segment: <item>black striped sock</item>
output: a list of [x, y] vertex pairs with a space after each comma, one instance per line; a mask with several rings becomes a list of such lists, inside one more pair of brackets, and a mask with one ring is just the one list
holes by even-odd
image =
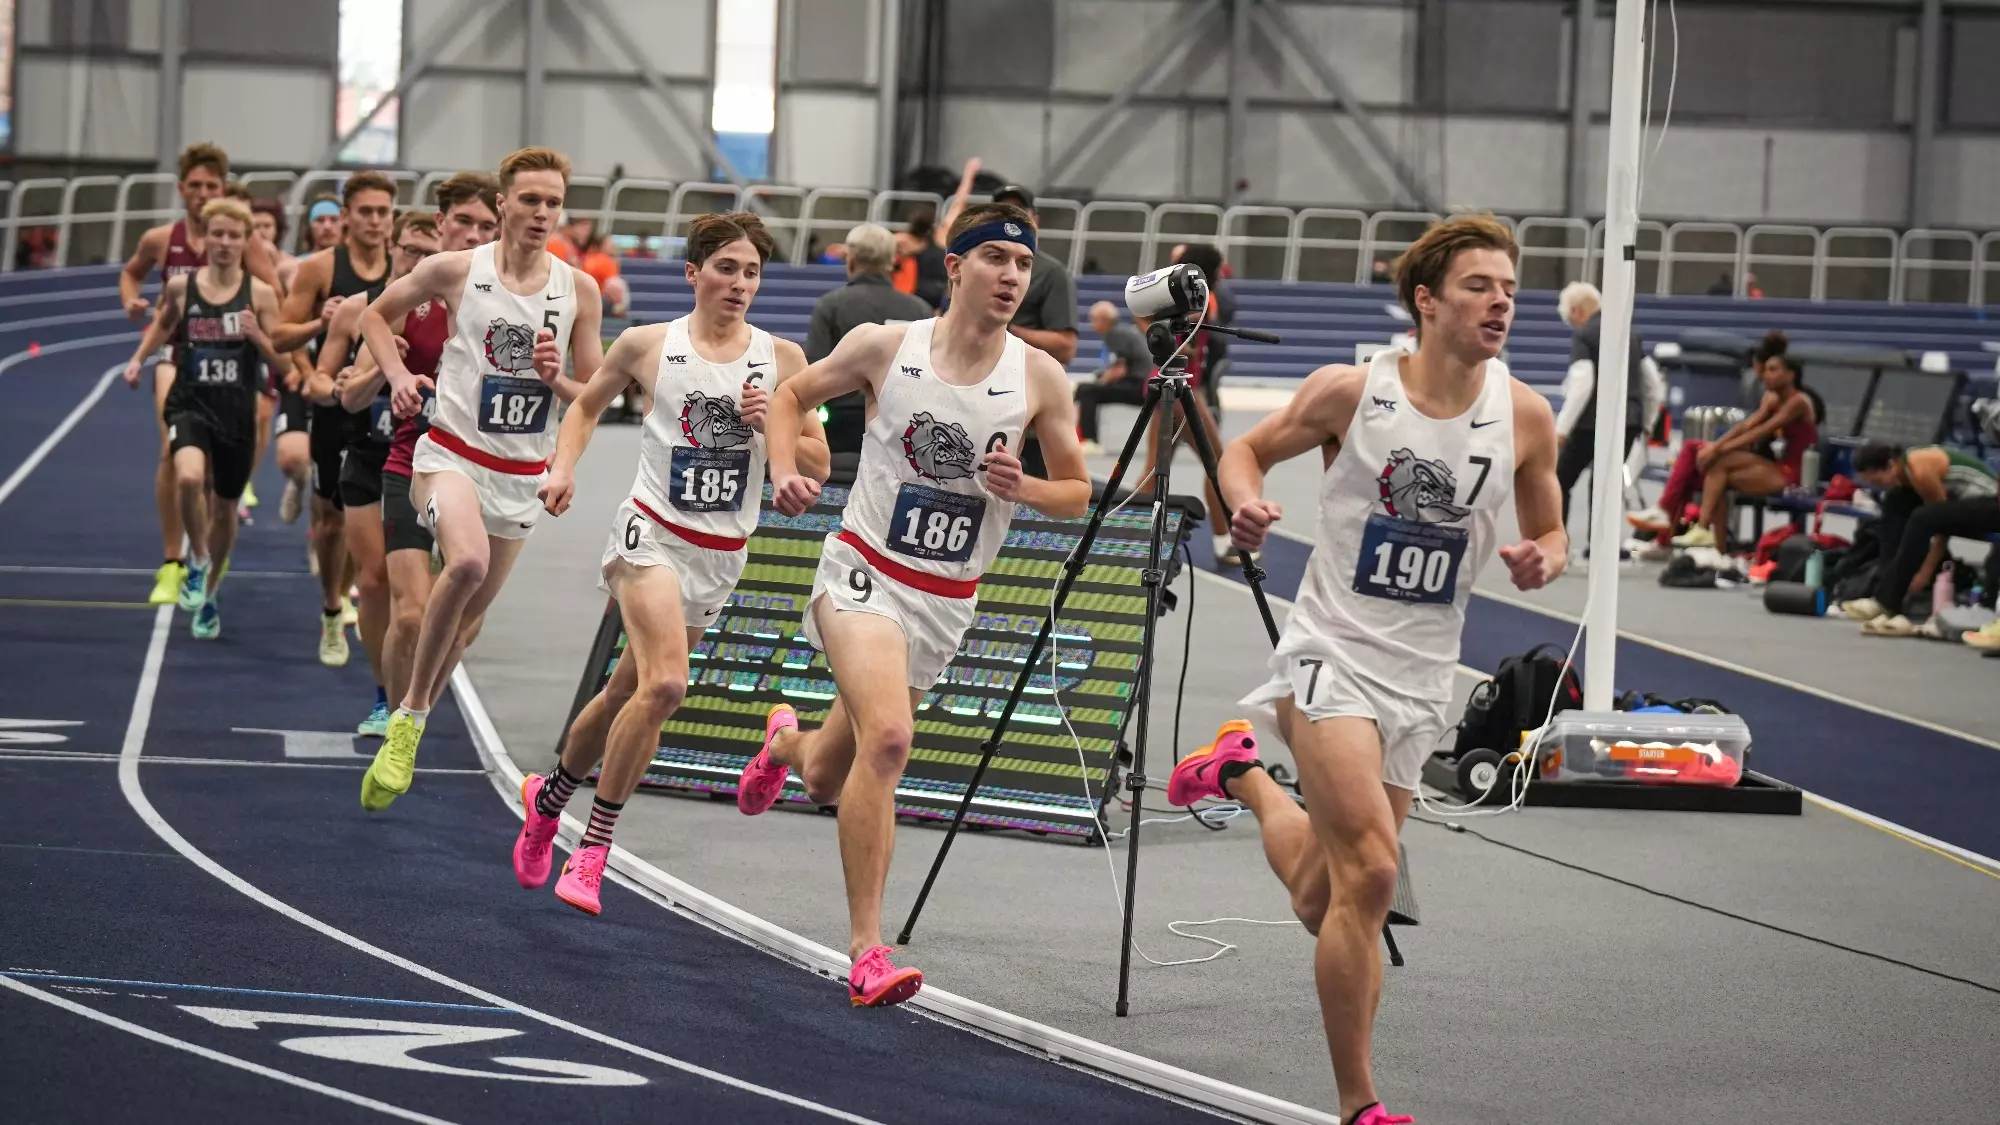
[[540, 790], [536, 799], [536, 808], [541, 815], [552, 818], [560, 815], [582, 779], [569, 774], [559, 762], [545, 778], [545, 784]]
[[610, 846], [617, 821], [624, 803], [609, 803], [600, 798], [594, 798], [589, 825], [581, 843], [581, 847]]

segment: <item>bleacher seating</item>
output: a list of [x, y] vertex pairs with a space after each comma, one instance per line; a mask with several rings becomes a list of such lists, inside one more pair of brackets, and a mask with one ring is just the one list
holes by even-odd
[[[1975, 394], [1992, 387], [1994, 358], [1982, 345], [2000, 335], [2000, 326], [1986, 321], [1985, 310], [1969, 306], [1761, 300], [1690, 296], [1668, 298], [1641, 296], [1636, 317], [1639, 332], [1649, 346], [1694, 330], [1720, 330], [1754, 339], [1770, 328], [1783, 329], [1798, 343], [1865, 345], [1900, 351], [1948, 353], [1953, 367], [1969, 373]], [[1279, 383], [1301, 378], [1317, 365], [1352, 357], [1356, 343], [1384, 341], [1405, 330], [1392, 288], [1322, 283], [1233, 280], [1240, 325], [1281, 333], [1282, 345], [1237, 343], [1232, 352], [1232, 380]], [[1523, 291], [1507, 357], [1516, 375], [1554, 396], [1569, 361], [1570, 331], [1556, 316], [1554, 292]], [[845, 279], [840, 266], [774, 264], [766, 275], [756, 305], [757, 323], [780, 335], [803, 341], [817, 297]], [[693, 304], [680, 262], [626, 259], [623, 270], [632, 290], [632, 315], [641, 322], [683, 315]], [[1073, 372], [1093, 371], [1100, 345], [1087, 323], [1087, 306], [1100, 299], [1122, 304], [1123, 277], [1086, 275], [1078, 279], [1080, 345]]]

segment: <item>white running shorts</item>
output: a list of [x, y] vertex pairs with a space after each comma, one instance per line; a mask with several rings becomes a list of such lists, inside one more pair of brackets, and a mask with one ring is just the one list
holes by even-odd
[[618, 509], [601, 564], [599, 588], [618, 598], [620, 578], [626, 567], [667, 567], [678, 579], [685, 625], [704, 628], [714, 625], [727, 603], [747, 563], [748, 549], [722, 550], [698, 546], [645, 515], [629, 497]]
[[814, 648], [825, 652], [815, 613], [822, 596], [838, 611], [871, 613], [895, 621], [901, 628], [908, 643], [908, 685], [926, 691], [939, 680], [975, 619], [978, 599], [947, 597], [918, 590], [877, 572], [860, 552], [834, 534], [827, 535], [804, 622], [804, 636]]
[[1296, 709], [1310, 722], [1336, 717], [1361, 717], [1375, 721], [1382, 746], [1382, 780], [1389, 785], [1414, 791], [1420, 780], [1423, 763], [1439, 746], [1440, 739], [1449, 727], [1446, 702], [1420, 698], [1388, 690], [1352, 670], [1351, 664], [1326, 647], [1317, 646], [1272, 657], [1272, 678], [1239, 702], [1255, 716], [1277, 730], [1276, 702], [1290, 696]]
[[[442, 447], [427, 434], [418, 440], [412, 456], [412, 479], [428, 473], [455, 472], [469, 479], [480, 499], [482, 517], [488, 536], [506, 539], [526, 539], [545, 510], [537, 492], [546, 478], [546, 472], [533, 475], [503, 473], [474, 463]], [[429, 502], [418, 508], [419, 524], [435, 536], [434, 515]]]

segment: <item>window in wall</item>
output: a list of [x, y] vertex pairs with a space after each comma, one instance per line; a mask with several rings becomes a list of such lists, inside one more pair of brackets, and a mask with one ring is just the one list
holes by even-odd
[[[395, 86], [400, 78], [404, 16], [404, 0], [339, 0], [339, 86], [336, 113], [336, 133], [345, 137]], [[393, 102], [383, 107], [343, 150], [339, 158], [345, 163], [382, 166], [399, 162], [398, 125], [399, 105]]]
[[[734, 0], [716, 6], [716, 43], [711, 127], [719, 148], [745, 179], [762, 179], [770, 175], [770, 140], [775, 118], [775, 74], [777, 31], [777, 0]], [[714, 173], [722, 179], [720, 167]]]

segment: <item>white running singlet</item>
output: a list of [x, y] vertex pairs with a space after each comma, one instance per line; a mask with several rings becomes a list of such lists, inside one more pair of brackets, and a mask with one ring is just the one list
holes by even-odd
[[1438, 420], [1420, 414], [1404, 392], [1399, 369], [1400, 349], [1385, 349], [1369, 363], [1363, 392], [1344, 441], [1322, 478], [1317, 538], [1300, 591], [1277, 651], [1277, 663], [1304, 651], [1332, 653], [1351, 672], [1403, 697], [1450, 701], [1469, 595], [1481, 569], [1494, 552], [1496, 515], [1512, 501], [1515, 470], [1514, 421], [1509, 370], [1498, 358], [1486, 363], [1484, 387], [1469, 411], [1454, 419]]
[[534, 373], [532, 357], [537, 333], [545, 327], [553, 331], [556, 345], [566, 356], [576, 313], [576, 291], [571, 267], [550, 253], [547, 280], [542, 291], [525, 296], [509, 292], [499, 278], [495, 260], [497, 241], [475, 248], [454, 318], [455, 331], [444, 348], [438, 367], [434, 427], [480, 451], [513, 462], [546, 462], [552, 453], [559, 429], [552, 415], [558, 405], [554, 390]]
[[752, 326], [748, 350], [727, 363], [710, 363], [691, 347], [688, 316], [671, 321], [663, 341], [651, 405], [643, 424], [633, 496], [665, 520], [686, 528], [734, 539], [747, 539], [757, 526], [765, 474], [765, 439], [739, 417], [743, 387], [749, 381], [770, 392], [777, 377], [773, 341], [767, 332]]
[[1018, 453], [1028, 415], [1025, 342], [1009, 333], [1001, 357], [983, 381], [969, 386], [954, 386], [939, 379], [931, 367], [931, 347], [936, 318], [911, 323], [892, 366], [884, 376], [841, 527], [875, 551], [903, 567], [957, 581], [975, 581], [983, 575], [1003, 543], [1016, 506], [987, 492], [980, 465], [986, 452], [1003, 447]]

